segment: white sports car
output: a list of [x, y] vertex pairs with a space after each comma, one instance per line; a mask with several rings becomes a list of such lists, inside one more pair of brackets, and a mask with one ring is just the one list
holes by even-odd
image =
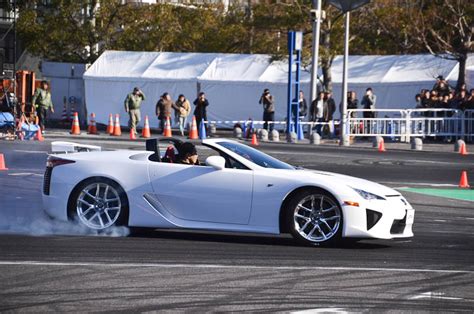
[[[62, 220], [75, 220], [90, 228], [102, 230], [117, 225], [137, 227], [201, 229], [226, 231], [277, 234], [290, 232], [297, 240], [310, 244], [334, 243], [343, 238], [373, 238], [384, 239], [413, 237], [414, 209], [399, 192], [380, 184], [349, 176], [332, 173], [296, 168], [239, 142], [225, 139], [206, 139], [202, 141], [204, 155], [210, 155], [201, 166], [173, 163], [174, 154], [179, 154], [180, 141], [173, 139], [147, 140], [146, 151], [123, 150], [101, 151], [98, 147], [65, 142], [53, 143], [53, 151], [76, 151], [68, 154], [51, 154], [48, 158], [43, 190], [43, 207], [51, 217]], [[172, 143], [165, 154], [160, 153], [159, 144], [162, 140]]]

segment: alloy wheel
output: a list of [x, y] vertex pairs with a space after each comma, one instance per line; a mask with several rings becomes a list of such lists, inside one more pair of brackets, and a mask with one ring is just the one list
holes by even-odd
[[105, 229], [115, 224], [120, 216], [122, 206], [119, 194], [114, 187], [106, 183], [93, 183], [82, 189], [77, 199], [76, 206], [77, 215], [83, 224], [90, 228], [97, 229]]
[[340, 227], [341, 221], [341, 212], [340, 208], [333, 199], [325, 195], [319, 194], [313, 194], [305, 197], [299, 202], [294, 210], [293, 217], [295, 231], [306, 240], [314, 243], [318, 243], [328, 241], [336, 235]]

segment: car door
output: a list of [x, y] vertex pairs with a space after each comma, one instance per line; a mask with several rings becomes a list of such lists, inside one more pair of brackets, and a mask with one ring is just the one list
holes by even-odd
[[155, 196], [169, 213], [177, 218], [194, 221], [237, 224], [248, 224], [251, 208], [253, 184], [253, 171], [246, 169], [228, 169], [218, 170], [209, 166], [194, 166], [159, 162], [150, 164], [150, 178]]

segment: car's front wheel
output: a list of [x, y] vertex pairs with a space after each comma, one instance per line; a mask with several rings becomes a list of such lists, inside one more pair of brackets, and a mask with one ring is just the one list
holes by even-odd
[[78, 185], [71, 196], [69, 210], [70, 216], [74, 218], [81, 224], [89, 228], [99, 230], [104, 230], [110, 227], [126, 224], [128, 213], [128, 201], [125, 193], [121, 187], [115, 182], [106, 178], [93, 178], [82, 182]]
[[288, 204], [286, 211], [286, 220], [291, 234], [298, 240], [303, 243], [312, 245], [325, 244], [334, 244], [340, 240], [342, 231], [343, 217], [341, 208], [337, 200], [331, 195], [325, 191], [317, 189], [301, 191], [295, 194]]

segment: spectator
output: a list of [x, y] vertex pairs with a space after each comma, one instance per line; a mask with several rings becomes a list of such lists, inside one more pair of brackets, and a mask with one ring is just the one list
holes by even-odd
[[422, 99], [421, 94], [416, 94], [415, 96], [415, 100], [416, 104], [415, 107], [416, 109], [420, 109], [423, 108], [422, 105]]
[[129, 115], [129, 120], [128, 125], [131, 131], [137, 134], [136, 127], [138, 123], [139, 123], [141, 119], [141, 115], [140, 108], [142, 101], [145, 100], [145, 96], [143, 92], [137, 87], [135, 87], [132, 93], [128, 94], [124, 102], [125, 110]]
[[318, 123], [316, 126], [316, 132], [320, 134], [321, 136], [321, 127], [320, 122], [324, 121], [323, 120], [324, 101], [324, 97], [325, 93], [323, 92], [319, 92], [318, 97], [311, 103], [310, 110], [310, 119], [309, 121], [314, 123]]
[[465, 90], [460, 90], [456, 96], [453, 101], [453, 108], [456, 109], [464, 110], [464, 107], [467, 100], [467, 91]]
[[[366, 92], [361, 102], [361, 104], [363, 107], [363, 109], [370, 110], [375, 110], [376, 108], [376, 96], [373, 92], [372, 88], [370, 87], [366, 89]], [[366, 118], [375, 118], [376, 116], [375, 112], [373, 111], [364, 111], [363, 115], [365, 119]]]
[[32, 99], [32, 105], [36, 110], [37, 115], [39, 120], [39, 125], [43, 134], [45, 130], [45, 122], [47, 118], [47, 114], [48, 108], [54, 114], [54, 107], [51, 98], [51, 94], [49, 90], [49, 85], [47, 81], [41, 81], [40, 87], [36, 89], [35, 93]]
[[470, 90], [469, 95], [468, 95], [466, 100], [464, 101], [463, 110], [474, 110], [474, 88]]
[[444, 77], [440, 75], [440, 76], [437, 77], [437, 80], [432, 90], [436, 91], [438, 96], [438, 97], [442, 97], [448, 94], [451, 90], [451, 88], [447, 82], [444, 78]]
[[[373, 92], [372, 88], [370, 87], [366, 89], [366, 92], [361, 102], [362, 107], [366, 110], [371, 110], [369, 111], [365, 111], [363, 112], [363, 116], [365, 119], [369, 119], [376, 118], [376, 114], [374, 110], [376, 109], [376, 96]], [[376, 125], [375, 121], [369, 120], [368, 121], [364, 121], [364, 132], [370, 134], [373, 130]]]
[[299, 101], [298, 99], [299, 105], [299, 116], [300, 120], [302, 120], [306, 117], [308, 108], [307, 109], [307, 104], [306, 100], [304, 96], [304, 93], [301, 89], [299, 92]]
[[195, 107], [194, 113], [195, 117], [196, 117], [198, 130], [200, 130], [201, 120], [207, 121], [207, 108], [209, 105], [209, 103], [204, 92], [200, 92], [198, 96], [193, 103], [194, 103]]
[[181, 136], [184, 136], [184, 129], [186, 122], [187, 118], [191, 111], [191, 107], [189, 102], [185, 97], [185, 96], [181, 94], [178, 98], [176, 102], [176, 105], [178, 109], [176, 111], [177, 116], [179, 125], [179, 128]]
[[[355, 91], [349, 91], [347, 95], [347, 109], [350, 110], [356, 110], [358, 107], [358, 100]], [[357, 116], [357, 112], [353, 111], [351, 113], [351, 118], [356, 118]], [[342, 113], [342, 110], [341, 111]]]
[[160, 130], [162, 135], [164, 132], [165, 127], [165, 123], [168, 118], [169, 118], [171, 122], [171, 118], [173, 109], [176, 110], [178, 108], [172, 100], [170, 94], [166, 92], [160, 97], [160, 99], [156, 105], [156, 113], [157, 117], [160, 122]]
[[429, 108], [435, 109], [433, 108], [439, 108], [439, 99], [438, 94], [436, 90], [432, 90], [430, 93], [430, 95]]
[[424, 90], [426, 91], [422, 94], [421, 103], [422, 109], [426, 109], [430, 108], [430, 91], [428, 90]]
[[263, 105], [263, 117], [264, 123], [263, 128], [267, 130], [272, 131], [274, 127], [273, 123], [268, 123], [274, 121], [274, 113], [275, 109], [274, 100], [273, 96], [270, 94], [270, 90], [268, 89], [264, 89], [263, 93], [261, 96], [259, 100], [259, 104]]
[[[325, 93], [323, 105], [323, 121], [327, 123], [331, 123], [333, 120], [334, 113], [336, 110], [336, 105], [334, 100], [332, 97], [332, 93], [329, 91]], [[333, 130], [331, 125], [326, 124], [324, 130], [323, 134], [332, 134]]]

